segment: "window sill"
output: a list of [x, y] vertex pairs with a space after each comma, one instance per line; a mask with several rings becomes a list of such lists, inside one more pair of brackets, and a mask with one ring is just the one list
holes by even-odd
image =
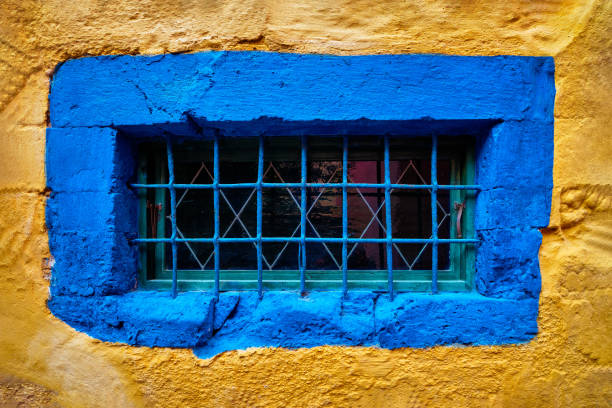
[[74, 302], [70, 296], [55, 296], [48, 302], [52, 312], [74, 327], [100, 340], [154, 347], [191, 347], [199, 357], [207, 358], [225, 351], [250, 347], [274, 347], [297, 348], [325, 345], [366, 346], [378, 346], [386, 348], [421, 347], [450, 344], [489, 345], [529, 341], [537, 332], [538, 300], [531, 298], [516, 300], [484, 297], [476, 293], [449, 293], [433, 295], [422, 293], [399, 293], [392, 302], [388, 295], [365, 291], [350, 292], [345, 300], [340, 291], [311, 292], [303, 298], [294, 292], [267, 292], [260, 301], [256, 292], [223, 292], [216, 304], [213, 294], [205, 292], [183, 292], [174, 300], [169, 293], [150, 291], [135, 291], [124, 295], [80, 298]]

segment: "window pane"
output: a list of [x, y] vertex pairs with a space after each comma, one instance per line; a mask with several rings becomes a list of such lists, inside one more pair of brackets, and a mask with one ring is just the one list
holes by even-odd
[[[176, 206], [177, 234], [179, 238], [202, 237], [212, 237], [214, 233], [214, 212], [210, 210], [213, 206], [213, 192], [209, 189], [177, 189], [176, 192], [177, 201]], [[170, 232], [172, 227], [169, 218], [169, 210], [166, 213], [166, 230]], [[166, 202], [169, 207], [170, 202], [169, 197]]]
[[[264, 243], [262, 249], [264, 258], [263, 265], [264, 270], [299, 270], [298, 259], [298, 251], [299, 247], [297, 243], [281, 242], [275, 242], [273, 243]], [[299, 275], [295, 274], [294, 279], [299, 279]]]
[[[212, 243], [189, 242], [191, 243], [179, 243], [177, 246], [178, 260], [178, 269], [185, 270], [199, 270], [210, 269], [214, 266], [213, 251], [214, 249]], [[166, 269], [171, 269], [171, 253], [168, 251], [166, 255]], [[170, 245], [166, 245], [167, 246], [170, 250]]]
[[[262, 188], [262, 236], [280, 238], [281, 242], [262, 242], [262, 266], [267, 288], [299, 288], [300, 243], [281, 240], [299, 238], [301, 234], [301, 187], [282, 185], [301, 182], [301, 153], [302, 141], [300, 137], [264, 137], [263, 182], [281, 185]], [[409, 189], [398, 187], [391, 189], [391, 217], [393, 239], [428, 239], [432, 237], [431, 176], [431, 138], [390, 138], [390, 178], [392, 184], [411, 185]], [[306, 187], [307, 222], [305, 229], [307, 238], [339, 240], [343, 235], [343, 207], [346, 203], [348, 235], [349, 239], [385, 239], [387, 235], [386, 203], [385, 188], [347, 186], [347, 202], [343, 204], [343, 189], [336, 187]], [[204, 185], [176, 189], [177, 238], [213, 238], [214, 232], [213, 148], [211, 140], [175, 144], [175, 183]], [[219, 189], [219, 236], [224, 239], [257, 237], [257, 188], [224, 188]], [[348, 242], [347, 247], [347, 266], [352, 287], [386, 289], [387, 265], [386, 242]], [[259, 138], [219, 138], [219, 182], [224, 184], [257, 182]], [[385, 184], [384, 139], [378, 136], [349, 136], [348, 143], [347, 183]], [[343, 178], [343, 137], [307, 137], [307, 183], [341, 183]], [[342, 280], [342, 242], [306, 242], [306, 276], [308, 288], [340, 288]], [[241, 282], [250, 282], [246, 287], [253, 289], [257, 282], [257, 242], [220, 242], [221, 288], [241, 288]], [[168, 188], [150, 188], [141, 193], [141, 236], [149, 238], [170, 238], [172, 230]], [[431, 280], [432, 243], [395, 243], [392, 264], [397, 280]], [[210, 242], [178, 242], [177, 258], [180, 279], [214, 279], [214, 245]], [[460, 138], [440, 138], [437, 162], [437, 180], [440, 185], [457, 184], [461, 179], [466, 141]], [[454, 203], [473, 193], [439, 189], [436, 204], [439, 238], [456, 238]], [[170, 279], [172, 263], [171, 243], [142, 245], [147, 278]], [[470, 245], [438, 244], [438, 266], [440, 279], [459, 279], [465, 264], [464, 254]], [[146, 144], [143, 153], [147, 157], [145, 183], [166, 183], [168, 179], [165, 145]], [[464, 218], [462, 226], [473, 222]]]
[[382, 270], [386, 268], [386, 245], [384, 244], [363, 242], [361, 243], [348, 244], [348, 268], [356, 270]]
[[220, 219], [220, 236], [231, 238], [246, 238], [256, 236], [256, 212], [257, 208], [256, 201], [256, 195], [254, 189], [220, 189], [219, 195]]
[[[255, 246], [251, 243], [222, 243], [220, 246], [220, 270], [250, 270], [257, 269], [256, 252]], [[220, 279], [224, 279], [223, 275]]]
[[[349, 237], [354, 238], [386, 238], [386, 233], [384, 195], [384, 189], [366, 188], [352, 188], [347, 190], [348, 202], [348, 223]], [[384, 259], [386, 248], [385, 244], [377, 243], [365, 243], [349, 244], [349, 255], [348, 267], [351, 269], [382, 269], [386, 268]], [[358, 167], [359, 163], [355, 166]]]
[[432, 230], [431, 217], [431, 196], [429, 190], [395, 190], [391, 195], [391, 206], [393, 225], [393, 236], [399, 238], [430, 238]]
[[341, 267], [342, 257], [341, 252], [342, 248], [341, 244], [333, 243], [327, 243], [311, 242], [306, 244], [307, 264], [307, 268], [313, 270], [339, 270]]
[[342, 181], [342, 139], [335, 137], [313, 137], [308, 139], [308, 152], [307, 156], [308, 164], [308, 169], [307, 182], [312, 183], [337, 183]]
[[348, 177], [350, 183], [384, 183], [385, 179], [384, 172], [384, 148], [382, 138], [376, 137], [350, 137], [349, 142], [348, 160], [349, 158]]
[[416, 279], [420, 278], [424, 275], [414, 272], [416, 271], [431, 270], [431, 244], [421, 243], [423, 244], [407, 244], [397, 243], [393, 245], [393, 264], [394, 270], [405, 270], [412, 271], [405, 277]]
[[301, 174], [301, 166], [300, 162], [301, 154], [301, 142], [300, 138], [290, 137], [269, 137], [264, 139], [264, 182], [275, 183], [293, 183], [300, 182]]
[[[262, 192], [262, 235], [266, 237], [300, 237], [300, 211], [299, 204], [301, 199], [301, 195], [299, 189], [282, 188], [265, 188]], [[252, 218], [256, 220], [255, 215]]]
[[307, 237], [315, 237], [336, 238], [342, 236], [342, 190], [337, 188], [323, 188], [319, 189], [309, 189], [307, 196], [307, 204], [309, 211], [306, 218], [310, 221], [307, 230]]
[[219, 172], [219, 182], [224, 184], [253, 182], [257, 181], [258, 145], [259, 142], [257, 138], [221, 138], [219, 142]]

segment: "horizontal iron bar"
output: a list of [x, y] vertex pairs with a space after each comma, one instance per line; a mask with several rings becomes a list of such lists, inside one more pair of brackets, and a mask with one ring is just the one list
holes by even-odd
[[[314, 276], [317, 275], [321, 275], [327, 277], [331, 274], [335, 273], [340, 275], [342, 271], [341, 269], [304, 269], [304, 271]], [[350, 271], [361, 275], [384, 274], [385, 278], [384, 281], [386, 282], [387, 269], [347, 269]], [[293, 276], [299, 276], [300, 270], [298, 269], [274, 269], [272, 270], [264, 270], [266, 274], [273, 273], [277, 275], [277, 276], [281, 274]], [[257, 269], [224, 269], [223, 271], [228, 274], [247, 275], [249, 276], [257, 274]], [[412, 270], [408, 269], [394, 269], [395, 272], [413, 275], [424, 274], [431, 274], [431, 270], [422, 270], [416, 269]], [[213, 273], [215, 269], [178, 269], [182, 273]], [[452, 269], [441, 269], [438, 271], [445, 273], [451, 273]], [[163, 273], [169, 274], [172, 272], [171, 269], [163, 269]]]
[[[460, 239], [456, 238], [450, 239], [431, 239], [409, 238], [393, 238], [389, 241], [393, 243], [404, 244], [436, 243], [463, 243], [467, 244], [480, 242], [476, 239]], [[176, 238], [174, 242], [214, 243], [216, 241], [220, 243], [246, 243], [257, 242], [258, 238], [254, 237], [250, 238], [233, 238], [221, 237], [216, 240], [211, 236], [206, 238]], [[387, 243], [387, 238], [347, 238], [346, 243]], [[261, 237], [261, 242], [301, 242], [301, 237]], [[306, 237], [304, 242], [343, 243], [343, 238], [328, 238]], [[170, 238], [137, 238], [133, 242], [146, 243], [170, 243], [174, 240]]]
[[[431, 189], [436, 188], [440, 190], [480, 190], [483, 188], [479, 185], [439, 185], [435, 186], [430, 184], [427, 185], [423, 184], [388, 184], [391, 189], [408, 189], [412, 190], [419, 189]], [[383, 183], [347, 183], [346, 185], [342, 183], [306, 183], [304, 187], [311, 188], [342, 188], [345, 186], [348, 188], [378, 188], [383, 189], [388, 186]], [[215, 189], [215, 184], [175, 184], [171, 185], [176, 189]], [[261, 183], [262, 188], [299, 188], [303, 187], [303, 183]], [[257, 188], [259, 183], [245, 183], [223, 184], [219, 183], [217, 187], [222, 189], [245, 188]], [[130, 185], [134, 188], [170, 188], [171, 184], [143, 184], [135, 183]]]

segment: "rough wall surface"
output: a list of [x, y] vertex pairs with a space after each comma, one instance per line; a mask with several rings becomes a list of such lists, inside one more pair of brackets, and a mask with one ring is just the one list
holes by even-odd
[[[86, 407], [133, 406], [494, 406], [610, 406], [612, 399], [612, 221], [612, 146], [610, 142], [612, 78], [611, 60], [612, 3], [608, 1], [559, 1], [537, 2], [512, 0], [482, 3], [472, 2], [328, 1], [274, 2], [237, 1], [215, 2], [110, 2], [4, 1], [0, 7], [0, 355], [0, 394], [6, 405]], [[540, 252], [542, 281], [537, 338], [519, 346], [382, 350], [373, 348], [327, 346], [296, 350], [266, 348], [224, 353], [204, 361], [187, 350], [127, 346], [101, 342], [75, 330], [52, 316], [47, 308], [50, 262], [45, 217], [46, 196], [44, 166], [49, 79], [56, 64], [69, 58], [106, 54], [152, 54], [209, 50], [268, 50], [290, 52], [338, 54], [427, 53], [470, 55], [550, 55], [555, 58], [556, 74], [554, 184], [551, 219]]]

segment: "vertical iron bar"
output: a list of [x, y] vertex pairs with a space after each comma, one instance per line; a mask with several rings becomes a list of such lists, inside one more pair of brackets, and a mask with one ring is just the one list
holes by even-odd
[[348, 136], [343, 134], [343, 151], [342, 174], [342, 231], [343, 235], [342, 248], [342, 275], [343, 282], [342, 284], [343, 294], [346, 298], [348, 288], [347, 259], [348, 220], [348, 199], [347, 194], [348, 172]]
[[437, 293], [438, 289], [437, 275], [438, 273], [438, 232], [437, 209], [437, 192], [438, 188], [437, 173], [437, 158], [438, 138], [435, 133], [432, 137], [431, 164], [431, 182], [432, 186], [431, 195], [431, 207], [432, 229], [432, 236], [433, 240], [432, 245], [432, 293]]
[[[377, 157], [377, 161], [376, 163], [377, 173], [376, 184], [382, 184], [382, 170], [384, 163], [381, 163], [379, 154]], [[378, 238], [383, 238], [383, 232], [380, 226], [382, 223], [382, 216], [381, 212], [376, 214], [377, 221], [376, 228], [378, 232]], [[381, 267], [384, 263], [384, 255], [383, 244], [378, 244], [379, 263]], [[377, 205], [376, 209], [380, 209], [382, 204], [382, 197], [380, 189], [376, 189]]]
[[177, 284], [177, 247], [176, 238], [177, 234], [176, 211], [176, 192], [174, 187], [175, 177], [172, 144], [170, 136], [166, 136], [167, 163], [169, 178], [168, 180], [170, 196], [171, 218], [172, 229], [171, 234], [172, 265], [172, 294], [173, 298], [176, 298], [178, 289]]
[[393, 269], [392, 246], [392, 231], [391, 208], [391, 187], [390, 164], [389, 139], [388, 135], [384, 135], [384, 155], [385, 177], [385, 204], [386, 226], [386, 248], [387, 258], [388, 280], [388, 291], [392, 300], [394, 296], [393, 289]]
[[220, 278], [219, 274], [220, 266], [220, 247], [219, 243], [220, 229], [220, 221], [219, 188], [219, 138], [217, 133], [215, 132], [214, 136], [213, 155], [214, 153], [213, 164], [213, 185], [214, 199], [213, 203], [214, 209], [214, 238], [213, 242], [214, 248], [214, 266], [215, 280], [214, 287], [215, 295], [218, 299], [220, 287]]
[[259, 298], [261, 299], [263, 295], [262, 251], [262, 208], [263, 204], [262, 187], [264, 168], [264, 139], [261, 134], [259, 137], [258, 162], [257, 191], [257, 258], [258, 280], [258, 288]]
[[301, 195], [300, 212], [301, 210], [300, 233], [299, 255], [300, 283], [300, 293], [304, 295], [305, 289], [305, 279], [306, 257], [306, 247], [305, 242], [307, 223], [306, 219], [307, 215], [307, 202], [306, 192], [307, 170], [307, 141], [306, 136], [302, 135], [301, 138]]

